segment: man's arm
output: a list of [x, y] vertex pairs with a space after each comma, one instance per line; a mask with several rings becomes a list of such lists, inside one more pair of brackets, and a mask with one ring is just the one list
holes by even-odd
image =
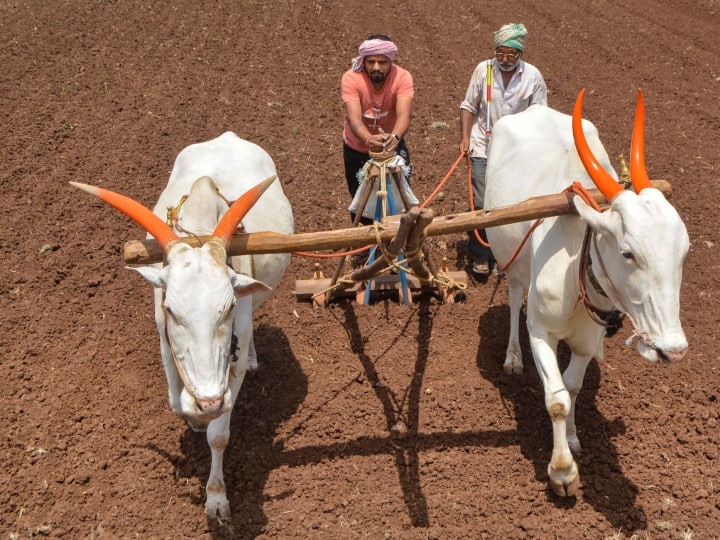
[[460, 109], [460, 131], [461, 129], [460, 152], [463, 154], [469, 151], [471, 127], [472, 127], [474, 115], [469, 111], [465, 109]]
[[530, 104], [538, 104], [546, 106], [548, 105], [547, 94], [547, 88], [546, 84], [542, 75], [538, 72], [537, 78], [534, 85], [534, 90], [530, 100]]
[[398, 136], [398, 138], [402, 139], [409, 129], [412, 111], [413, 99], [412, 97], [406, 97], [402, 96], [397, 98], [396, 103], [396, 114], [397, 118], [392, 130], [392, 133]]
[[460, 106], [460, 141], [459, 148], [461, 153], [469, 152], [471, 129], [476, 115], [481, 113], [482, 107], [482, 91], [486, 84], [486, 63], [479, 63], [474, 70], [463, 101]]
[[382, 133], [376, 134], [371, 133], [363, 121], [362, 116], [362, 109], [360, 101], [348, 101], [344, 103], [349, 125], [353, 133], [360, 141], [364, 141], [369, 150], [378, 151], [388, 149], [387, 143], [393, 138], [388, 135]]

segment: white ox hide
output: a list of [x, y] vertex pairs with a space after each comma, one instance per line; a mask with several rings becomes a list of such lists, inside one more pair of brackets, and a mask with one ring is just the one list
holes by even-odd
[[[575, 106], [574, 118], [546, 107], [535, 106], [522, 113], [505, 117], [494, 126], [487, 171], [486, 208], [511, 205], [532, 197], [559, 193], [576, 181], [589, 188], [598, 186], [612, 206], [601, 214], [577, 195], [572, 199], [579, 215], [545, 218], [507, 270], [511, 329], [504, 367], [507, 373], [522, 373], [523, 368], [519, 338], [519, 321], [524, 294], [527, 294], [527, 325], [533, 358], [544, 387], [545, 403], [553, 425], [553, 452], [548, 468], [551, 487], [560, 496], [574, 495], [579, 487], [579, 472], [571, 451], [580, 452], [574, 417], [575, 401], [591, 358], [602, 359], [606, 328], [593, 320], [579, 297], [581, 252], [586, 227], [590, 227], [593, 235], [589, 253], [589, 265], [602, 292], [594, 286], [587, 273], [582, 277], [591, 305], [606, 311], [617, 310], [625, 314], [636, 330], [628, 342], [638, 338], [638, 352], [649, 361], [669, 361], [682, 359], [688, 346], [679, 317], [679, 298], [683, 264], [690, 245], [686, 229], [677, 212], [647, 178], [643, 152], [643, 106], [640, 92], [631, 152], [631, 177], [636, 191], [622, 190], [595, 128], [590, 122], [581, 120], [582, 92]], [[506, 265], [532, 225], [530, 221], [487, 229], [488, 239], [499, 264]], [[556, 356], [559, 340], [564, 340], [572, 352], [569, 366], [561, 375]]]
[[[215, 139], [187, 147], [177, 157], [167, 186], [154, 209], [157, 220], [147, 209], [139, 208], [140, 217], [115, 204], [106, 191], [82, 185], [78, 186], [102, 198], [140, 223], [164, 246], [166, 263], [134, 269], [155, 287], [155, 318], [160, 337], [161, 355], [169, 387], [169, 400], [172, 410], [185, 418], [195, 431], [207, 430], [207, 440], [211, 450], [211, 469], [206, 488], [206, 512], [210, 521], [230, 519], [230, 510], [223, 478], [223, 454], [229, 440], [231, 412], [247, 370], [257, 365], [253, 343], [253, 311], [261, 305], [280, 282], [291, 254], [270, 254], [227, 257], [227, 245], [239, 221], [246, 232], [270, 231], [291, 234], [294, 229], [291, 207], [279, 181], [273, 181], [277, 171], [271, 157], [258, 146], [227, 132]], [[215, 237], [200, 247], [192, 247], [177, 240], [189, 234]], [[169, 208], [177, 208], [177, 225], [173, 230], [164, 223]], [[227, 201], [236, 201], [230, 210]]]

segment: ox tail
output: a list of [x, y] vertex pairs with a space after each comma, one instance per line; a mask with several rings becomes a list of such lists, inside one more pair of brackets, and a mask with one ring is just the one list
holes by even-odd
[[634, 188], [637, 193], [648, 187], [652, 187], [646, 169], [644, 157], [644, 102], [642, 90], [639, 89], [633, 133], [631, 145], [631, 153], [630, 174], [632, 183]]
[[616, 182], [612, 177], [600, 164], [591, 151], [583, 132], [582, 125], [582, 101], [586, 89], [582, 89], [577, 98], [573, 111], [572, 122], [573, 136], [579, 156], [587, 172], [595, 184], [608, 201], [611, 201], [619, 192], [624, 191], [622, 185]]
[[222, 241], [223, 245], [227, 248], [231, 238], [239, 223], [254, 205], [267, 188], [271, 185], [276, 178], [275, 174], [258, 184], [243, 194], [240, 198], [236, 200], [224, 215], [221, 220], [217, 225], [212, 236]]
[[170, 227], [151, 211], [132, 199], [109, 190], [82, 183], [70, 181], [70, 184], [79, 189], [99, 198], [125, 214], [141, 226], [158, 241], [165, 252], [169, 248], [172, 242], [179, 240], [178, 236]]

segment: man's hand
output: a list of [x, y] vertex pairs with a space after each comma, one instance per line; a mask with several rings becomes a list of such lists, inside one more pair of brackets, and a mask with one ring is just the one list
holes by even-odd
[[384, 132], [380, 127], [380, 132], [376, 135], [371, 135], [369, 139], [370, 143], [368, 145], [370, 149], [376, 152], [378, 151], [387, 152], [394, 152], [398, 148], [399, 141], [394, 135]]

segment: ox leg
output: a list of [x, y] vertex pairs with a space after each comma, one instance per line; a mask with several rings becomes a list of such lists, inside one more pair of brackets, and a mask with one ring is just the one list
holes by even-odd
[[503, 366], [504, 370], [507, 374], [516, 374], [518, 375], [523, 373], [523, 365], [522, 354], [519, 341], [520, 315], [523, 304], [523, 287], [515, 284], [509, 284], [508, 299], [510, 310], [510, 334], [505, 361]]
[[[259, 367], [256, 350], [254, 344], [254, 331], [250, 331], [247, 355], [247, 368], [250, 372], [255, 370]], [[243, 317], [236, 316], [233, 320], [233, 334], [237, 340], [238, 346], [242, 344], [245, 338], [243, 337], [247, 332], [246, 328], [248, 323]], [[241, 353], [238, 349], [236, 353], [237, 358], [241, 358]]]
[[556, 354], [557, 346], [557, 340], [547, 335], [543, 336], [533, 335], [531, 330], [530, 341], [537, 369], [543, 383], [546, 408], [551, 418], [553, 431], [553, 446], [552, 457], [548, 467], [548, 473], [552, 489], [558, 496], [575, 496], [579, 487], [579, 472], [568, 443], [566, 427], [566, 420], [571, 411], [571, 397], [565, 386], [558, 366]]
[[564, 384], [569, 393], [571, 402], [570, 412], [566, 419], [566, 424], [567, 440], [570, 448], [577, 456], [581, 451], [581, 447], [576, 428], [575, 419], [575, 407], [577, 395], [579, 394], [587, 367], [592, 359], [592, 356], [580, 356], [573, 353], [569, 364], [563, 375]]
[[[206, 500], [205, 505], [207, 517], [210, 522], [222, 524], [229, 521], [231, 516], [230, 506], [227, 496], [223, 472], [223, 462], [224, 452], [229, 442], [232, 406], [229, 411], [209, 423], [207, 430], [207, 439], [211, 454], [211, 464], [209, 477], [206, 486]], [[233, 408], [246, 373], [246, 364], [242, 358], [231, 366], [229, 383], [231, 391], [231, 397]]]
[[257, 369], [259, 365], [258, 362], [256, 350], [254, 344], [254, 333], [252, 333], [250, 337], [249, 345], [248, 358], [248, 370], [253, 371]]

